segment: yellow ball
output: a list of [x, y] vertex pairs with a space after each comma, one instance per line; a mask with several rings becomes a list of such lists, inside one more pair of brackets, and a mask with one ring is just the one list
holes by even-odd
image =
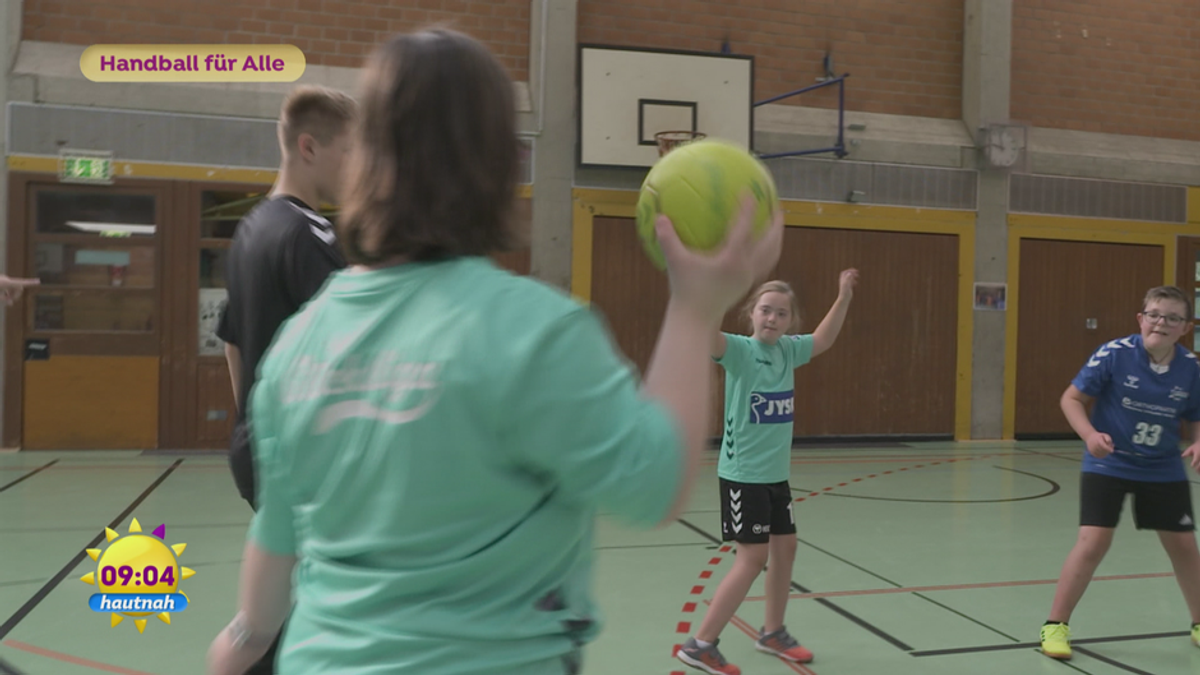
[[753, 226], [753, 233], [760, 236], [769, 228], [778, 200], [776, 185], [768, 168], [748, 151], [730, 142], [709, 138], [678, 146], [661, 158], [648, 173], [641, 188], [636, 214], [637, 231], [648, 256], [657, 268], [665, 270], [665, 261], [655, 231], [655, 220], [660, 213], [669, 217], [682, 243], [692, 250], [709, 251], [716, 249], [724, 242], [729, 227], [739, 210], [741, 196], [749, 190], [757, 202]]

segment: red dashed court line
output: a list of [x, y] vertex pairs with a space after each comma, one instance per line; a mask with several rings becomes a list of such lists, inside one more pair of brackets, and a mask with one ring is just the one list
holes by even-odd
[[[945, 464], [952, 464], [958, 462], [982, 460], [1013, 453], [996, 453], [975, 457], [940, 459], [923, 464], [919, 464], [852, 479], [834, 486], [811, 492], [805, 497], [795, 498], [795, 502], [802, 502], [841, 487], [886, 475]], [[753, 639], [757, 639], [757, 634], [743, 621], [735, 616], [731, 622]], [[802, 665], [780, 659], [798, 673], [805, 675], [817, 675], [813, 671]], [[793, 460], [792, 464], [803, 463], [859, 463], [859, 460], [834, 460], [826, 462], [807, 460]], [[690, 635], [691, 622], [679, 622], [676, 627], [676, 634]], [[687, 602], [683, 608], [684, 613], [693, 614], [698, 606], [693, 602]], [[696, 584], [691, 590], [690, 595], [698, 595], [703, 593], [705, 586]], [[722, 562], [722, 557], [712, 557], [708, 563], [709, 568], [718, 565]], [[710, 579], [712, 575], [711, 568], [700, 572], [700, 579]], [[671, 653], [674, 659], [682, 644], [674, 644]], [[732, 551], [731, 545], [724, 545], [719, 549], [723, 554]], [[913, 461], [913, 459], [893, 459], [886, 460], [863, 460], [866, 461]], [[682, 671], [672, 671], [669, 675], [687, 675]]]
[[[677, 623], [675, 632], [686, 637], [691, 634], [692, 621], [681, 621]], [[683, 605], [682, 612], [692, 616], [698, 607], [698, 603], [689, 601]], [[690, 591], [690, 595], [701, 595], [705, 589], [705, 585], [694, 585]], [[723, 559], [720, 555], [709, 559], [707, 566], [711, 568], [720, 564]], [[699, 578], [705, 580], [710, 579], [713, 573], [712, 569], [705, 569], [700, 573]], [[674, 659], [683, 644], [673, 644], [671, 654]], [[719, 548], [720, 553], [729, 553], [733, 547], [729, 545], [724, 545]], [[671, 675], [686, 675], [681, 671], [672, 671]]]
[[961, 458], [954, 458], [930, 462], [926, 464], [919, 464], [909, 467], [901, 467], [895, 470], [889, 470], [881, 472], [877, 474], [871, 474], [863, 478], [855, 478], [848, 482], [839, 483], [837, 486], [827, 487], [820, 490], [810, 492], [807, 496], [795, 498], [794, 502], [803, 502], [809, 499], [821, 496], [822, 494], [830, 492], [838, 487], [845, 487], [852, 483], [858, 483], [868, 479], [873, 479], [882, 476], [918, 469], [952, 463], [988, 459], [997, 455], [982, 455], [984, 456]]

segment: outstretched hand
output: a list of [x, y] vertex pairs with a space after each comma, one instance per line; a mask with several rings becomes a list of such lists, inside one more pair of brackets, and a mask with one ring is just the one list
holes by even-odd
[[12, 278], [4, 275], [0, 275], [0, 297], [5, 301], [8, 306], [12, 306], [16, 300], [20, 298], [26, 287], [39, 285], [41, 280], [34, 278]]
[[757, 205], [753, 197], [747, 196], [742, 200], [742, 207], [730, 227], [725, 242], [714, 252], [693, 251], [681, 242], [669, 218], [661, 214], [656, 221], [656, 233], [666, 260], [672, 299], [709, 318], [720, 320], [728, 310], [746, 294], [752, 284], [768, 275], [779, 260], [784, 226], [783, 210], [777, 206], [769, 229], [759, 237], [754, 237], [752, 225]]
[[851, 268], [841, 272], [839, 279], [839, 296], [848, 300], [853, 297], [853, 289], [857, 284], [859, 276], [858, 270]]

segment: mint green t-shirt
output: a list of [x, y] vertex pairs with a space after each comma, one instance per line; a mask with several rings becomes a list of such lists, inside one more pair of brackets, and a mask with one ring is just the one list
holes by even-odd
[[550, 286], [500, 270], [485, 258], [469, 258], [433, 264], [414, 264], [367, 272], [343, 271], [333, 275], [322, 293], [285, 324], [263, 363], [249, 410], [259, 478], [259, 506], [248, 536], [269, 552], [298, 555], [293, 611], [280, 652], [280, 672], [306, 674], [559, 675], [599, 631], [599, 615], [590, 592], [594, 517], [600, 508], [638, 526], [653, 526], [666, 516], [679, 488], [683, 469], [683, 438], [667, 408], [641, 394], [633, 368], [616, 352], [605, 326], [592, 312]]
[[725, 409], [718, 475], [727, 480], [744, 483], [766, 484], [789, 480], [794, 414], [794, 370], [810, 361], [813, 347], [813, 335], [785, 335], [772, 346], [751, 337], [725, 333], [726, 348], [722, 357], [716, 360], [725, 370]]

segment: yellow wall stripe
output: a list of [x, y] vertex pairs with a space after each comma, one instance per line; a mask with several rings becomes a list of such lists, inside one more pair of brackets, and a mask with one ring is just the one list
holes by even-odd
[[[196, 181], [226, 182], [262, 185], [274, 184], [278, 172], [274, 170], [182, 164], [151, 162], [114, 161], [113, 170], [115, 176], [124, 178]], [[58, 158], [50, 156], [20, 155], [10, 155], [7, 159], [8, 170], [16, 172], [58, 174]], [[528, 198], [532, 197], [533, 185], [518, 185], [518, 197]]]

